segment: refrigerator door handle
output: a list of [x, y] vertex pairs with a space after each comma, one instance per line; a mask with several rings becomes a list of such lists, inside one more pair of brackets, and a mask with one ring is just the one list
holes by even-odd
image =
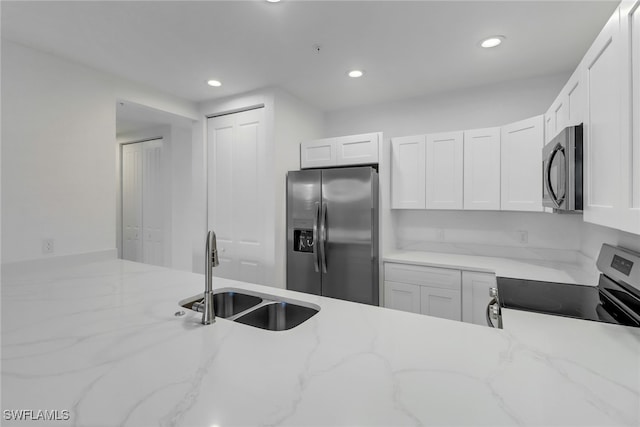
[[322, 207], [321, 219], [320, 226], [320, 255], [322, 270], [323, 273], [327, 273], [326, 252], [326, 241], [327, 235], [326, 228], [327, 206], [326, 202], [323, 202]]
[[315, 206], [315, 214], [313, 226], [313, 244], [314, 266], [315, 272], [320, 272], [319, 259], [319, 246], [318, 225], [320, 217], [320, 203], [316, 201]]

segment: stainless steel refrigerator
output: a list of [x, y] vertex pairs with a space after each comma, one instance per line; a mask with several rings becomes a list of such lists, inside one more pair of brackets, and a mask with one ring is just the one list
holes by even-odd
[[379, 306], [378, 227], [378, 174], [373, 167], [341, 168], [292, 171], [287, 174], [287, 289]]

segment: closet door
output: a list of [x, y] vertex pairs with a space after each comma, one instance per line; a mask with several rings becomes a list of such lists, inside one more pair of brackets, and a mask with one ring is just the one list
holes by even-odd
[[163, 220], [164, 210], [163, 203], [165, 199], [165, 186], [163, 182], [163, 142], [161, 138], [156, 140], [142, 142], [142, 160], [143, 178], [142, 182], [143, 236], [143, 263], [164, 266], [164, 233]]
[[142, 214], [143, 210], [142, 195], [142, 143], [122, 145], [122, 259], [139, 262], [143, 261], [142, 230]]
[[255, 283], [262, 283], [264, 278], [266, 253], [266, 235], [265, 207], [268, 203], [265, 187], [266, 183], [265, 162], [267, 157], [264, 127], [264, 115], [263, 108], [211, 118], [208, 122], [208, 228], [216, 232], [220, 265], [214, 269], [214, 275], [227, 278]]
[[122, 145], [122, 233], [123, 259], [157, 265], [164, 265], [164, 233], [165, 191], [164, 178], [163, 139], [157, 139], [136, 143]]

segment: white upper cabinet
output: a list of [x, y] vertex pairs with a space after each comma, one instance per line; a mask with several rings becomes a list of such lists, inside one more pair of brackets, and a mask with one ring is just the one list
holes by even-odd
[[408, 137], [400, 137], [391, 139], [391, 181], [391, 204], [393, 209], [423, 209], [426, 207], [425, 202], [425, 176], [426, 172], [425, 163], [425, 136], [410, 136]]
[[336, 152], [336, 146], [332, 139], [322, 139], [320, 140], [301, 142], [301, 169], [330, 166], [335, 166], [337, 157]]
[[448, 133], [430, 134], [426, 136], [426, 209], [463, 209], [463, 132], [450, 132]]
[[583, 122], [584, 110], [584, 85], [582, 85], [582, 74], [580, 66], [573, 74], [568, 81], [545, 115], [545, 142], [549, 142], [553, 138], [566, 127], [578, 125]]
[[500, 127], [464, 131], [464, 209], [473, 210], [500, 210]]
[[565, 99], [566, 107], [566, 121], [562, 128], [556, 129], [559, 131], [568, 126], [576, 126], [584, 122], [585, 98], [585, 89], [582, 80], [581, 70], [579, 67], [570, 78], [563, 91], [563, 95]]
[[584, 220], [602, 225], [616, 228], [620, 227], [621, 182], [622, 150], [621, 119], [622, 97], [621, 86], [625, 73], [621, 66], [621, 49], [619, 8], [609, 20], [588, 51], [583, 61], [584, 82], [586, 87], [586, 107], [584, 137], [585, 148], [584, 153], [585, 189]]
[[640, 234], [640, 0], [622, 1], [620, 14], [623, 51], [623, 64], [621, 68], [625, 74], [622, 91], [622, 163], [621, 167], [622, 183], [622, 198], [621, 203], [622, 215], [620, 228], [631, 233]]
[[318, 140], [302, 142], [300, 147], [301, 149], [301, 169], [311, 168], [368, 164], [377, 164], [379, 160], [380, 133], [365, 134], [328, 138]]
[[544, 143], [544, 119], [542, 115], [501, 127], [501, 209], [517, 211], [542, 211], [542, 150]]

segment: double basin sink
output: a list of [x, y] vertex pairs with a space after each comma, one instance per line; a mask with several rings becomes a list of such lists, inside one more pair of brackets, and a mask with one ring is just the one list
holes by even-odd
[[[291, 300], [261, 293], [231, 288], [224, 288], [214, 292], [214, 310], [216, 318], [222, 318], [266, 330], [277, 331], [289, 330], [299, 325], [319, 312], [320, 308], [316, 305], [304, 302]], [[204, 309], [203, 294], [182, 300], [179, 304], [183, 307], [201, 313]]]

